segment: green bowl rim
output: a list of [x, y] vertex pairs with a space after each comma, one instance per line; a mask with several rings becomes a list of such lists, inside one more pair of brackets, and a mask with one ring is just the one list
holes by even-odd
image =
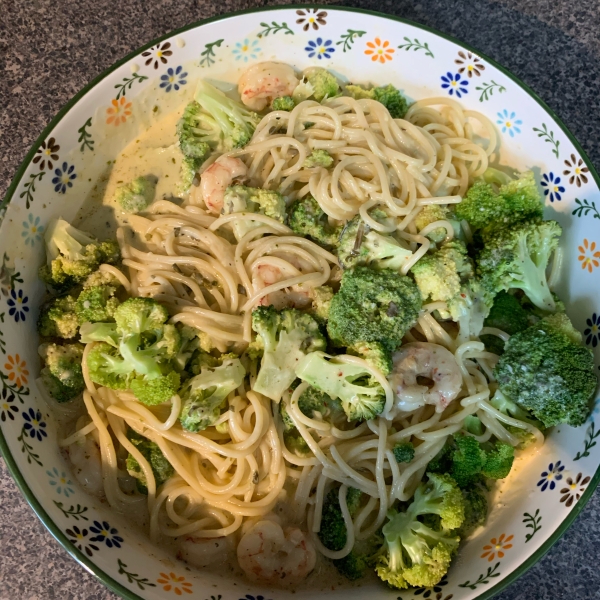
[[[59, 110], [34, 143], [19, 167], [0, 205], [0, 210], [8, 205], [36, 151], [48, 135], [77, 102], [100, 82], [121, 66], [151, 47], [164, 40], [202, 25], [246, 14], [306, 8], [304, 4], [292, 4], [283, 6], [253, 8], [219, 15], [210, 18], [197, 21], [163, 35], [142, 46], [119, 60], [92, 80]], [[0, 427], [0, 451], [15, 482], [34, 512], [57, 541], [75, 560], [104, 585], [127, 600], [144, 600], [111, 577], [75, 548], [42, 507], [26, 482], [15, 462]], [[479, 56], [495, 67], [519, 86], [541, 106], [555, 121], [577, 150], [588, 168], [596, 184], [600, 189], [600, 177], [583, 148], [560, 118], [532, 89], [500, 64], [470, 45], [430, 27], [399, 17], [375, 11], [340, 6], [314, 4], [312, 8], [334, 11], [364, 14], [399, 22], [428, 32], [461, 46]], [[474, 600], [487, 600], [507, 587], [538, 562], [563, 535], [586, 505], [600, 481], [600, 465], [592, 479], [576, 505], [550, 537], [523, 563], [501, 581], [478, 596]]]

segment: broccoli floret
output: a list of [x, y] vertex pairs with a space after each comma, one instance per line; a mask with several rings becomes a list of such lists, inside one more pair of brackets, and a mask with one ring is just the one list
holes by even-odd
[[347, 354], [356, 355], [362, 358], [369, 364], [380, 371], [386, 376], [390, 374], [392, 370], [392, 354], [385, 344], [378, 342], [358, 342], [347, 348]]
[[[327, 495], [323, 503], [321, 526], [319, 533], [319, 538], [325, 547], [333, 551], [339, 551], [345, 546], [347, 538], [347, 531], [341, 510], [339, 499], [339, 488], [333, 488]], [[360, 504], [362, 493], [360, 490], [353, 488], [347, 488], [346, 501], [351, 516], [353, 516]]]
[[[173, 467], [166, 458], [156, 443], [138, 434], [134, 431], [130, 429], [126, 435], [129, 440], [149, 463], [155, 479], [156, 488], [158, 488], [176, 473]], [[129, 453], [126, 463], [126, 467], [129, 474], [137, 480], [137, 488], [139, 492], [147, 495], [148, 493], [146, 478], [137, 460]]]
[[[500, 226], [504, 227], [528, 219], [541, 219], [543, 211], [543, 203], [531, 171], [520, 174], [519, 178], [503, 185], [497, 191], [492, 184], [484, 181], [478, 181], [470, 188], [462, 201], [453, 208], [458, 219], [467, 221], [473, 230], [488, 228], [493, 230]], [[497, 176], [490, 178], [497, 180]], [[498, 172], [494, 170], [493, 176]]]
[[[414, 221], [418, 231], [420, 231], [430, 224], [440, 220], [448, 220], [454, 222], [451, 216], [450, 210], [447, 206], [438, 204], [425, 205], [422, 210], [417, 215]], [[437, 244], [443, 242], [448, 234], [444, 227], [439, 227], [428, 233], [426, 237]]]
[[116, 287], [105, 285], [85, 288], [78, 297], [76, 303], [76, 311], [77, 317], [80, 323], [89, 322], [99, 322], [111, 320], [117, 307], [121, 304], [118, 299], [114, 297]]
[[405, 116], [408, 106], [407, 102], [403, 95], [393, 85], [389, 84], [387, 86], [373, 87], [369, 88], [359, 85], [347, 85], [344, 89], [346, 93], [356, 99], [372, 99], [377, 101], [384, 105], [388, 110], [393, 118], [397, 118], [401, 119]]
[[41, 309], [37, 325], [40, 335], [46, 337], [60, 337], [66, 339], [74, 338], [77, 334], [79, 327], [79, 320], [76, 313], [77, 302], [71, 295], [59, 297], [53, 299]]
[[42, 280], [56, 290], [65, 290], [83, 281], [103, 263], [115, 264], [120, 258], [118, 244], [114, 241], [99, 242], [94, 238], [70, 225], [67, 221], [59, 218], [50, 222], [46, 231], [45, 238], [47, 263], [40, 270], [39, 275]]
[[133, 369], [121, 358], [118, 348], [104, 342], [96, 344], [87, 355], [87, 364], [91, 380], [100, 385], [114, 389], [123, 390], [128, 389], [133, 373]]
[[[412, 254], [411, 250], [403, 247], [395, 238], [390, 235], [380, 233], [371, 229], [358, 215], [347, 223], [342, 232], [339, 240], [338, 255], [340, 265], [345, 269], [358, 265], [365, 265], [377, 269], [390, 269], [398, 271]], [[382, 211], [378, 209], [371, 211], [370, 216], [380, 222], [385, 222], [387, 215]]]
[[[452, 534], [447, 528], [457, 529], [464, 521], [464, 501], [460, 491], [450, 477], [428, 474], [429, 480], [418, 487], [414, 499], [405, 512], [399, 512], [393, 509], [388, 512], [388, 521], [382, 529], [385, 540], [384, 551], [375, 569], [380, 578], [391, 586], [402, 589], [412, 586], [430, 587], [436, 585], [448, 570], [452, 555], [458, 547], [459, 537]], [[440, 515], [443, 530], [436, 531], [418, 519], [428, 515]]]
[[334, 292], [330, 286], [318, 286], [320, 287], [311, 288], [311, 295], [312, 301], [311, 312], [319, 323], [325, 324], [328, 318], [330, 306], [334, 295]]
[[458, 435], [454, 437], [455, 449], [452, 454], [452, 467], [450, 471], [451, 476], [457, 483], [462, 488], [468, 487], [476, 481], [480, 479], [480, 474], [486, 462], [486, 453], [476, 439], [470, 436], [462, 435]]
[[527, 329], [512, 336], [505, 345], [505, 349], [494, 371], [501, 392], [523, 409], [531, 412], [546, 428], [562, 423], [577, 427], [585, 422], [590, 412], [589, 404], [597, 385], [592, 351], [573, 340], [572, 327], [566, 316], [560, 318], [544, 319]]
[[122, 210], [128, 213], [137, 213], [146, 209], [154, 198], [156, 187], [156, 179], [149, 177], [138, 177], [129, 183], [117, 187], [115, 194], [115, 200]]
[[[195, 94], [195, 101], [200, 105], [202, 113], [200, 117], [196, 117], [196, 122], [200, 121], [203, 126], [209, 125], [209, 129], [200, 131], [209, 131], [210, 142], [212, 142], [216, 131], [218, 131], [219, 148], [227, 150], [244, 146], [249, 142], [260, 119], [257, 114], [249, 110], [242, 104], [233, 100], [202, 79], [198, 84]], [[206, 133], [201, 133], [202, 138], [206, 138]]]
[[484, 237], [484, 246], [477, 259], [477, 270], [486, 289], [494, 295], [502, 290], [506, 291], [512, 288], [521, 289], [538, 308], [552, 312], [556, 307], [554, 299], [548, 287], [546, 276], [546, 271], [551, 255], [557, 247], [561, 231], [560, 225], [554, 221], [543, 221], [539, 222], [527, 221], [492, 231]]
[[183, 428], [189, 431], [197, 432], [215, 424], [219, 417], [227, 396], [242, 384], [246, 371], [238, 358], [226, 360], [219, 366], [213, 368], [203, 367], [200, 373], [188, 381], [181, 392], [182, 402], [180, 421]]
[[457, 239], [446, 243], [434, 252], [425, 254], [411, 269], [424, 301], [441, 301], [453, 305], [464, 291], [465, 284], [473, 277], [474, 273], [472, 262], [468, 256], [466, 246]]
[[42, 374], [42, 378], [49, 393], [59, 402], [67, 402], [82, 392], [85, 387], [81, 365], [84, 347], [80, 344], [76, 343], [62, 346], [52, 343], [41, 345], [38, 350], [40, 356], [45, 364]]
[[483, 328], [485, 319], [488, 315], [493, 303], [493, 294], [488, 291], [477, 278], [471, 278], [461, 288], [461, 292], [447, 302], [451, 318], [459, 324], [459, 340], [462, 342], [478, 336]]
[[121, 285], [121, 283], [111, 272], [99, 270], [89, 275], [83, 283], [83, 290], [90, 288], [100, 286], [111, 286], [118, 289]]
[[321, 149], [317, 149], [312, 151], [310, 155], [304, 160], [303, 167], [305, 168], [322, 167], [327, 168], [331, 167], [334, 161], [333, 157], [325, 150]]
[[[286, 209], [285, 202], [281, 194], [276, 191], [249, 187], [241, 185], [236, 185], [227, 188], [224, 198], [223, 207], [223, 214], [244, 213], [259, 213], [284, 223], [286, 216]], [[247, 219], [239, 219], [232, 222], [234, 233], [238, 241], [252, 229], [261, 225], [261, 223]]]
[[220, 130], [216, 122], [203, 112], [199, 102], [193, 101], [186, 106], [181, 118], [177, 124], [177, 133], [182, 154], [192, 161], [186, 166], [191, 167], [198, 167], [204, 162], [211, 152], [213, 147], [217, 148], [220, 138]]
[[298, 200], [289, 207], [288, 216], [288, 223], [293, 232], [300, 236], [305, 237], [328, 249], [332, 249], [337, 245], [342, 228], [335, 226], [331, 226], [328, 221], [328, 216], [321, 208], [318, 203], [310, 194]]
[[[543, 424], [532, 416], [529, 412], [523, 409], [511, 400], [498, 389], [490, 401], [490, 405], [506, 415], [534, 426], [539, 430], [543, 432], [545, 428]], [[502, 424], [518, 441], [517, 448], [523, 449], [536, 442], [536, 437], [529, 430], [511, 425]]]
[[[485, 460], [481, 472], [484, 477], [495, 479], [502, 479], [508, 476], [512, 467], [514, 459], [514, 447], [498, 440], [494, 445], [487, 450]], [[484, 446], [488, 448], [489, 443]]]
[[117, 331], [116, 324], [112, 323], [96, 323], [84, 322], [80, 329], [80, 341], [85, 344], [95, 342], [103, 342], [117, 348], [119, 344], [120, 337]]
[[202, 158], [188, 156], [184, 156], [182, 160], [180, 171], [180, 181], [177, 188], [180, 192], [185, 193], [189, 191], [200, 168], [204, 161]]
[[[325, 393], [318, 389], [308, 386], [300, 396], [298, 400], [298, 406], [301, 412], [310, 418], [314, 417], [315, 412], [319, 413], [323, 418], [327, 418], [341, 410], [340, 404]], [[285, 403], [280, 403], [279, 408], [285, 432], [295, 430], [295, 426], [289, 414]]]
[[463, 523], [457, 532], [461, 539], [465, 539], [479, 527], [484, 525], [487, 519], [488, 507], [488, 502], [482, 488], [475, 486], [462, 491], [464, 503], [464, 508], [465, 518]]
[[135, 396], [144, 404], [149, 406], [161, 404], [171, 399], [177, 392], [181, 383], [181, 379], [179, 373], [172, 371], [164, 375], [150, 377], [139, 375], [130, 381], [130, 387]]
[[252, 328], [262, 339], [264, 349], [260, 367], [253, 389], [277, 402], [281, 399], [282, 394], [292, 383], [296, 377], [294, 372], [301, 359], [308, 353], [325, 349], [326, 342], [317, 322], [312, 316], [294, 309], [285, 309], [279, 312], [273, 306], [261, 306], [254, 310], [252, 316]]
[[[511, 335], [515, 334], [526, 329], [529, 325], [529, 315], [522, 305], [516, 297], [502, 290], [495, 298], [489, 314], [484, 321], [484, 326], [499, 329]], [[494, 335], [483, 335], [479, 337], [486, 346], [486, 349], [499, 355], [504, 351], [504, 341]]]
[[395, 271], [387, 269], [377, 271], [364, 266], [358, 266], [344, 272], [339, 292], [332, 298], [327, 326], [330, 338], [338, 345], [347, 346], [365, 342], [379, 342], [392, 351], [400, 345], [404, 335], [416, 322], [422, 304], [420, 292], [413, 280], [408, 277], [400, 275]]
[[119, 332], [124, 335], [139, 334], [160, 330], [169, 316], [166, 308], [154, 300], [149, 298], [139, 298], [130, 298], [118, 306], [113, 315]]
[[318, 67], [313, 67], [304, 71], [303, 75], [303, 79], [295, 89], [292, 95], [293, 100], [297, 103], [310, 98], [314, 98], [318, 102], [322, 102], [325, 98], [330, 98], [337, 95], [339, 91], [339, 85], [335, 76], [325, 69]]
[[382, 387], [371, 375], [369, 371], [357, 365], [335, 362], [335, 358], [328, 361], [324, 352], [312, 352], [304, 356], [296, 365], [296, 376], [335, 399], [339, 399], [348, 421], [371, 420], [384, 410], [386, 397]]
[[311, 454], [310, 448], [302, 436], [295, 427], [291, 431], [284, 431], [283, 436], [286, 447], [300, 457], [305, 457]]
[[276, 111], [278, 110], [290, 112], [294, 109], [295, 105], [294, 99], [290, 96], [283, 96], [281, 97], [274, 98], [271, 104], [271, 110]]
[[393, 449], [393, 453], [397, 463], [410, 463], [413, 459], [415, 455], [415, 450], [414, 445], [410, 442], [403, 442], [395, 445]]

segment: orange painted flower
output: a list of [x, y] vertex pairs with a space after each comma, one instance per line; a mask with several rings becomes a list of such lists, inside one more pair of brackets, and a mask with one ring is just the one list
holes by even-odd
[[505, 556], [505, 552], [514, 546], [510, 543], [513, 539], [513, 535], [506, 537], [505, 534], [501, 534], [499, 538], [493, 538], [490, 540], [490, 544], [483, 547], [484, 552], [482, 553], [481, 558], [486, 558], [487, 556], [489, 562], [493, 561], [497, 554], [499, 559], [501, 559]]
[[582, 265], [582, 269], [587, 269], [591, 273], [595, 267], [596, 268], [600, 266], [600, 250], [596, 250], [596, 242], [590, 242], [586, 239], [584, 239], [583, 245], [578, 247], [579, 252], [581, 253], [578, 258]]
[[390, 47], [390, 42], [386, 40], [384, 42], [377, 36], [373, 42], [367, 42], [367, 48], [364, 53], [369, 56], [371, 56], [371, 60], [375, 62], [378, 61], [381, 63], [392, 60], [395, 49]]
[[18, 353], [13, 356], [11, 355], [7, 355], [7, 361], [4, 366], [5, 370], [6, 370], [8, 379], [12, 382], [19, 388], [27, 384], [29, 372], [25, 361], [21, 359]]
[[192, 583], [186, 581], [184, 576], [178, 577], [175, 573], [171, 572], [168, 574], [161, 572], [160, 577], [157, 581], [161, 586], [162, 584], [164, 590], [168, 592], [173, 591], [176, 595], [181, 596], [184, 592], [190, 594], [192, 593]]
[[106, 110], [108, 117], [106, 120], [107, 124], [113, 124], [118, 127], [121, 123], [125, 123], [128, 117], [132, 114], [131, 109], [132, 103], [127, 101], [126, 97], [122, 96], [119, 100], [115, 99], [111, 100], [111, 106]]

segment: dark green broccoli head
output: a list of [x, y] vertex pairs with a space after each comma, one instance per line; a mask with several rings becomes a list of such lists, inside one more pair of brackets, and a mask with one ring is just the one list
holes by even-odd
[[377, 101], [384, 105], [388, 110], [393, 118], [403, 119], [405, 115], [408, 107], [407, 101], [403, 96], [393, 85], [389, 84], [387, 86], [373, 87], [369, 88], [358, 85], [349, 85], [345, 86], [345, 92], [356, 99], [372, 99]]
[[364, 342], [380, 342], [391, 350], [396, 349], [401, 343], [403, 336], [416, 322], [422, 302], [420, 293], [415, 283], [408, 277], [400, 275], [395, 271], [383, 269], [379, 271], [359, 266], [344, 272], [339, 292], [334, 297], [331, 303], [327, 327], [330, 338], [338, 345], [349, 346]]
[[556, 221], [526, 221], [492, 231], [483, 237], [484, 245], [476, 261], [478, 274], [485, 288], [493, 295], [512, 288], [521, 289], [538, 308], [552, 312], [556, 309], [556, 304], [547, 284], [546, 269], [553, 253], [556, 249], [562, 229]]
[[382, 372], [386, 376], [390, 374], [393, 366], [392, 359], [392, 354], [387, 345], [379, 342], [359, 342], [347, 348], [347, 353], [351, 355], [356, 355], [365, 360], [368, 364]]
[[[502, 290], [495, 298], [489, 314], [484, 321], [484, 326], [499, 329], [511, 335], [524, 330], [529, 326], [529, 315], [520, 302], [515, 296]], [[497, 354], [502, 354], [504, 347], [504, 343], [501, 339], [494, 335], [483, 335], [480, 340], [486, 345], [486, 349]]]
[[[167, 481], [170, 477], [174, 475], [175, 471], [160, 449], [157, 444], [135, 432], [131, 428], [126, 435], [130, 442], [135, 446], [150, 465], [154, 476], [157, 488]], [[126, 461], [126, 467], [130, 475], [137, 480], [137, 488], [140, 493], [148, 494], [147, 481], [139, 463], [130, 453]]]
[[307, 195], [291, 204], [288, 210], [288, 224], [292, 231], [298, 235], [308, 238], [326, 248], [331, 249], [337, 245], [341, 231], [340, 227], [329, 225], [327, 214], [321, 208], [318, 203], [311, 195]]
[[410, 442], [403, 442], [395, 445], [393, 449], [393, 453], [397, 463], [410, 463], [413, 459], [415, 454], [415, 450], [414, 445]]
[[462, 525], [457, 532], [461, 539], [465, 539], [479, 527], [485, 525], [488, 512], [488, 502], [482, 486], [475, 486], [462, 491], [465, 508], [465, 519]]
[[573, 426], [583, 425], [590, 412], [590, 402], [597, 385], [592, 351], [573, 340], [572, 326], [568, 328], [561, 319], [562, 327], [557, 328], [554, 319], [544, 319], [537, 324], [512, 336], [506, 344], [504, 352], [494, 370], [501, 392], [525, 410], [530, 412], [547, 427], [563, 423]]
[[492, 445], [485, 445], [486, 451], [485, 461], [481, 470], [482, 476], [493, 479], [502, 479], [508, 476], [511, 470], [514, 460], [514, 446], [498, 441]]
[[130, 387], [135, 396], [145, 405], [150, 406], [161, 404], [170, 400], [177, 392], [180, 386], [181, 381], [180, 374], [172, 370], [166, 374], [151, 378], [146, 376], [139, 375], [131, 380]]
[[[341, 510], [339, 499], [339, 488], [334, 488], [326, 495], [323, 505], [321, 527], [318, 535], [321, 541], [326, 548], [335, 551], [341, 550], [345, 545], [347, 537], [347, 531]], [[359, 506], [362, 495], [361, 491], [354, 488], [348, 488], [346, 498], [347, 505], [351, 516], [353, 516]]]
[[541, 219], [543, 212], [543, 202], [531, 170], [521, 174], [517, 179], [500, 186], [498, 190], [492, 184], [481, 181], [476, 182], [468, 191], [462, 201], [453, 208], [458, 219], [467, 221], [473, 230], [477, 230], [485, 228], [494, 229], [528, 219]]

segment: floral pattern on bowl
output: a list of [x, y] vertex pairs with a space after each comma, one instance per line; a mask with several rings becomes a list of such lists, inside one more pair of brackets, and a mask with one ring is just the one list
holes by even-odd
[[[215, 19], [153, 42], [122, 60], [49, 125], [28, 155], [9, 190], [7, 208], [0, 210], [0, 331], [0, 445], [8, 465], [46, 525], [73, 556], [124, 598], [162, 600], [177, 596], [219, 600], [292, 600], [296, 595], [193, 570], [150, 543], [128, 523], [80, 488], [58, 449], [56, 426], [35, 384], [40, 368], [34, 341], [38, 299], [43, 289], [36, 272], [43, 255], [41, 239], [48, 220], [55, 216], [73, 217], [101, 174], [101, 169], [137, 133], [148, 98], [165, 113], [193, 92], [193, 82], [202, 76], [235, 81], [242, 69], [258, 61], [275, 57], [300, 69], [318, 65], [330, 68], [349, 81], [396, 85], [411, 99], [444, 94], [496, 122], [501, 140], [500, 158], [514, 168], [533, 167], [545, 196], [547, 215], [567, 227], [563, 238], [564, 266], [557, 292], [579, 308], [570, 315], [598, 361], [600, 357], [600, 232], [600, 192], [597, 174], [565, 127], [509, 74], [471, 48], [401, 20], [331, 6], [325, 10], [280, 7]], [[599, 480], [600, 444], [595, 411], [587, 424], [575, 430], [564, 426], [551, 432], [543, 452], [524, 461], [503, 485], [514, 492], [510, 503], [497, 502], [487, 526], [461, 547], [461, 559], [437, 586], [398, 592], [376, 584], [332, 592], [329, 581], [311, 593], [310, 598], [433, 598], [437, 600], [487, 598], [522, 571], [522, 564], [532, 556], [540, 557], [591, 494]]]

